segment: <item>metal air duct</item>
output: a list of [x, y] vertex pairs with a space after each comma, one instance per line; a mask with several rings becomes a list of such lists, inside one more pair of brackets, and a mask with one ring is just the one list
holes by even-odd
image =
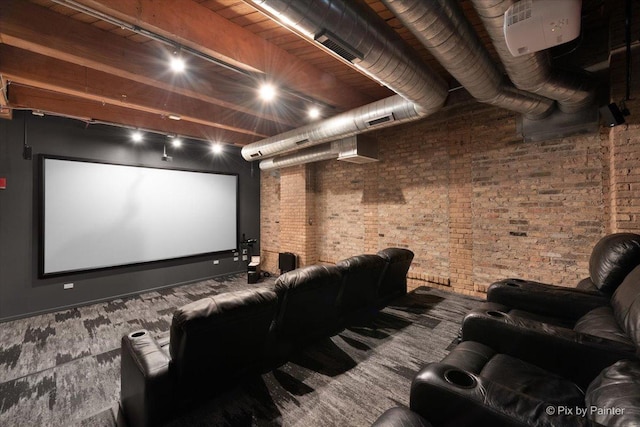
[[421, 108], [426, 116], [440, 109], [447, 97], [447, 84], [440, 76], [428, 68], [417, 55], [387, 23], [368, 7], [352, 0], [252, 0], [256, 5], [264, 9], [277, 19], [350, 62], [363, 73], [384, 85]]
[[457, 2], [449, 0], [381, 0], [396, 16], [424, 45], [445, 68], [453, 76], [479, 101], [520, 113], [531, 119], [539, 119], [547, 116], [554, 110], [554, 102], [548, 98], [516, 89], [506, 81], [499, 69], [492, 61], [488, 53], [464, 15]]
[[590, 80], [586, 75], [581, 75], [551, 68], [549, 53], [542, 51], [515, 57], [510, 54], [505, 40], [503, 26], [505, 12], [514, 4], [515, 0], [472, 0], [473, 5], [492, 39], [493, 44], [511, 80], [517, 88], [538, 94], [558, 101], [558, 108], [565, 113], [573, 113], [590, 106], [594, 102], [595, 92]]
[[264, 160], [260, 162], [260, 170], [269, 170], [327, 160], [336, 159], [353, 163], [367, 163], [377, 161], [377, 141], [366, 138], [360, 135], [345, 138], [320, 145], [299, 150], [293, 153], [272, 157]]
[[380, 100], [321, 121], [282, 133], [244, 146], [241, 152], [245, 160], [256, 160], [295, 150], [354, 135], [367, 131], [386, 127], [417, 119], [425, 115], [417, 106], [398, 95]]
[[343, 0], [253, 0], [258, 6], [267, 10], [270, 14], [353, 63], [360, 71], [393, 90], [398, 94], [349, 111], [325, 120], [307, 125], [245, 146], [241, 151], [245, 160], [256, 160], [372, 130], [420, 118], [438, 111], [446, 100], [449, 91], [446, 82], [422, 62], [414, 51], [374, 12], [356, 2]]

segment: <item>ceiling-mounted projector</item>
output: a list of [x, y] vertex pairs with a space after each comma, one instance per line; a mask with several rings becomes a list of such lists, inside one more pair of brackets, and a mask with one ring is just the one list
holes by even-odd
[[581, 17], [581, 0], [521, 0], [512, 5], [505, 13], [503, 28], [507, 46], [512, 56], [518, 56], [538, 51], [571, 41], [578, 37], [580, 33]]

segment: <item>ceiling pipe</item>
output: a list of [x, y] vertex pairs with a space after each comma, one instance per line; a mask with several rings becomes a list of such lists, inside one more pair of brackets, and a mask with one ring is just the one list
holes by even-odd
[[484, 47], [456, 1], [444, 0], [381, 0], [445, 68], [453, 76], [464, 86], [471, 95], [479, 101], [520, 113], [531, 119], [540, 119], [549, 115], [555, 107], [553, 100], [515, 88], [506, 80], [499, 69], [492, 61], [489, 54]]
[[548, 52], [542, 51], [516, 57], [512, 56], [507, 47], [503, 30], [504, 14], [515, 2], [514, 0], [471, 0], [489, 35], [510, 79], [517, 88], [537, 94], [558, 101], [558, 108], [565, 113], [573, 113], [581, 110], [593, 104], [595, 99], [595, 89], [588, 76], [552, 68]]
[[442, 78], [425, 65], [415, 52], [375, 12], [357, 2], [345, 0], [252, 0], [256, 5], [286, 25], [352, 63], [360, 71], [386, 86], [398, 94], [309, 125], [247, 145], [241, 150], [245, 160], [256, 160], [372, 130], [418, 119], [438, 111], [445, 103], [448, 93], [447, 83]]
[[422, 108], [427, 115], [439, 110], [446, 100], [448, 87], [444, 79], [427, 67], [412, 48], [381, 18], [367, 6], [356, 1], [348, 0], [253, 0], [253, 3], [262, 8], [286, 25], [295, 29], [298, 33], [319, 44], [350, 63], [363, 73]]
[[281, 156], [272, 157], [261, 161], [259, 165], [261, 170], [271, 170], [286, 167], [299, 165], [326, 160], [333, 160], [338, 158], [340, 150], [336, 145], [335, 142], [332, 142], [299, 150], [293, 153], [285, 154]]
[[243, 147], [242, 154], [245, 160], [256, 160], [273, 156], [287, 152], [362, 133], [371, 130], [383, 128], [418, 119], [426, 115], [417, 106], [398, 95], [394, 95], [321, 121], [317, 122], [270, 137]]
[[347, 162], [362, 164], [378, 161], [377, 154], [377, 140], [365, 138], [361, 135], [344, 138], [319, 145], [302, 149], [292, 153], [277, 156], [266, 159], [260, 162], [260, 170], [270, 170], [285, 167], [298, 165], [325, 160], [333, 160], [335, 159]]

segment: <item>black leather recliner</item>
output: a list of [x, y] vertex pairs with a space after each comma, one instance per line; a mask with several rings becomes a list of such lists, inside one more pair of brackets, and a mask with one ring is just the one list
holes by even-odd
[[342, 316], [338, 300], [342, 287], [342, 277], [339, 269], [334, 266], [312, 265], [287, 272], [280, 276], [275, 282], [275, 291], [278, 296], [280, 306], [277, 318], [276, 336], [280, 347], [279, 353], [285, 357], [294, 349], [322, 337], [330, 336], [338, 332], [342, 326]]
[[382, 307], [386, 305], [391, 300], [407, 293], [407, 275], [415, 254], [408, 249], [398, 248], [386, 248], [377, 253], [386, 263], [385, 269], [378, 290], [378, 305]]
[[544, 316], [550, 314], [571, 319], [578, 313], [607, 304], [608, 300], [632, 269], [640, 264], [640, 235], [633, 233], [614, 233], [604, 237], [594, 246], [589, 262], [589, 277], [580, 281], [575, 289], [537, 282], [519, 279], [506, 279], [494, 283], [487, 289], [487, 302], [501, 304], [509, 307], [513, 310], [520, 310], [531, 314], [528, 316], [539, 315]]
[[264, 287], [251, 290], [226, 293], [202, 299], [181, 307], [174, 313], [169, 342], [158, 342], [146, 331], [136, 331], [123, 337], [121, 350], [121, 404], [129, 425], [136, 426], [150, 426], [159, 425], [188, 402], [205, 390], [209, 393], [227, 385], [234, 379], [249, 372], [258, 372], [273, 358], [269, 333], [276, 315], [277, 297], [273, 290]]
[[348, 258], [338, 262], [335, 266], [340, 270], [343, 279], [341, 292], [339, 299], [344, 324], [348, 323], [357, 319], [364, 319], [372, 316], [377, 312], [378, 292], [380, 284], [386, 264], [385, 260], [377, 255], [364, 254]]
[[593, 376], [584, 388], [570, 376], [559, 375], [495, 350], [477, 342], [467, 341], [460, 344], [441, 362], [429, 364], [419, 372], [413, 381], [410, 394], [410, 409], [439, 427], [488, 426], [581, 426], [598, 425], [615, 426], [640, 425], [640, 362], [636, 360], [620, 360]]
[[462, 341], [477, 341], [485, 344], [502, 353], [506, 353], [554, 370], [560, 374], [583, 378], [582, 385], [586, 383], [605, 367], [621, 359], [636, 357], [636, 348], [640, 343], [640, 266], [636, 266], [628, 275], [612, 296], [609, 304], [590, 309], [582, 314], [577, 309], [571, 325], [551, 323], [550, 316], [544, 323], [538, 319], [522, 316], [520, 312], [498, 304], [489, 304], [466, 315], [462, 325]]

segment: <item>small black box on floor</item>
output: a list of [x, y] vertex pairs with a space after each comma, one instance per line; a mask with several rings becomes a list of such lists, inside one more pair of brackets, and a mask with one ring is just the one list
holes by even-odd
[[279, 253], [279, 267], [281, 274], [290, 271], [294, 270], [296, 267], [296, 255], [289, 252]]
[[249, 284], [253, 284], [258, 282], [260, 277], [260, 273], [252, 271], [249, 271], [248, 274], [248, 282]]

